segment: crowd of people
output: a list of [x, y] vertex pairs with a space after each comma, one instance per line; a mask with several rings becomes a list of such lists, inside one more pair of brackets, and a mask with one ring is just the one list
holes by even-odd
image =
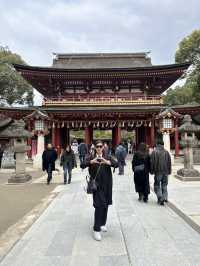
[[[100, 232], [107, 232], [106, 223], [108, 210], [108, 206], [112, 204], [112, 183], [113, 185], [111, 167], [119, 169], [118, 175], [124, 175], [124, 167], [127, 165], [125, 160], [128, 152], [126, 147], [121, 142], [116, 148], [113, 157], [113, 152], [109, 145], [99, 140], [95, 144], [88, 145], [84, 143], [80, 143], [78, 149], [81, 169], [88, 168], [91, 179], [95, 179], [97, 186], [97, 190], [93, 192], [93, 205], [95, 209], [94, 216], [94, 224], [93, 228], [94, 232], [94, 239], [100, 241], [102, 237]], [[168, 192], [167, 194], [168, 177], [171, 173], [171, 158], [169, 152], [164, 149], [164, 144], [162, 140], [158, 140], [155, 147], [150, 154], [148, 147], [145, 143], [140, 143], [137, 150], [134, 152], [132, 160], [132, 168], [134, 175], [135, 190], [139, 195], [138, 200], [147, 203], [150, 191], [149, 178], [149, 174], [154, 174], [154, 190], [157, 196], [157, 201], [159, 205], [164, 205], [165, 202], [168, 202]], [[64, 184], [70, 184], [72, 176], [72, 169], [77, 167], [76, 157], [70, 145], [67, 145], [66, 149], [61, 152], [60, 159], [60, 164], [63, 168], [64, 176]], [[48, 144], [47, 148], [43, 153], [42, 159], [43, 163], [43, 170], [47, 172], [47, 184], [50, 184], [52, 177], [52, 173], [55, 169], [55, 162], [58, 156], [51, 144]]]

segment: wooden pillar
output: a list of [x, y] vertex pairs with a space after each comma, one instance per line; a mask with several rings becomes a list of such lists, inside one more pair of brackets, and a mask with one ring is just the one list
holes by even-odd
[[137, 151], [139, 139], [138, 133], [139, 135], [138, 127], [136, 127], [135, 130], [135, 148]]
[[150, 148], [151, 146], [151, 129], [149, 127], [145, 126], [144, 128], [145, 136], [145, 142]]
[[91, 144], [93, 140], [93, 127], [91, 125], [89, 128], [89, 132], [90, 142]]
[[151, 130], [150, 134], [151, 140], [151, 147], [152, 149], [155, 145], [155, 123], [154, 119], [152, 119], [151, 124]]
[[116, 129], [116, 144], [118, 145], [121, 141], [121, 129], [122, 128], [118, 127]]
[[114, 150], [115, 148], [121, 141], [121, 128], [117, 127], [114, 127], [112, 130], [112, 143]]
[[55, 148], [56, 144], [56, 131], [55, 126], [53, 123], [52, 130], [52, 144]]
[[115, 138], [116, 132], [114, 127], [112, 130], [112, 148], [115, 149], [116, 144], [115, 141], [116, 136]]
[[179, 134], [178, 129], [177, 120], [175, 120], [175, 134], [174, 138], [175, 142], [175, 156], [178, 157], [179, 155]]
[[55, 133], [56, 137], [56, 149], [58, 153], [59, 155], [61, 151], [61, 143], [60, 138], [61, 136], [60, 131], [60, 127], [58, 128], [57, 126], [56, 131], [56, 135]]
[[85, 130], [85, 143], [87, 144], [91, 144], [91, 143], [93, 139], [93, 128], [91, 127], [86, 127]]
[[70, 129], [67, 128], [66, 131], [66, 137], [65, 135], [66, 139], [66, 144], [70, 144]]

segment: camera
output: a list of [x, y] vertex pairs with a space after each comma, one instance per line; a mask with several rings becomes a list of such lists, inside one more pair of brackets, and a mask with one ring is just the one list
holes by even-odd
[[97, 158], [97, 162], [100, 162], [98, 163], [102, 162], [102, 159], [101, 158]]

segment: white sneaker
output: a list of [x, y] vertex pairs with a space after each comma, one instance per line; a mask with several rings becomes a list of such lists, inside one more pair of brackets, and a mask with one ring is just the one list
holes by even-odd
[[94, 231], [94, 239], [97, 241], [101, 241], [102, 240], [101, 233], [100, 232]]
[[102, 232], [107, 232], [107, 227], [105, 226], [101, 226], [100, 228]]

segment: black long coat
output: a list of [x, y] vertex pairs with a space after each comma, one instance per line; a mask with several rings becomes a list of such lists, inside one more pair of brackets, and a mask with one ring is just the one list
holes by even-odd
[[[135, 188], [136, 192], [141, 193], [145, 194], [143, 195], [148, 195], [150, 192], [149, 180], [150, 164], [150, 157], [148, 154], [144, 156], [139, 152], [136, 152], [133, 157], [132, 164], [132, 169], [134, 173], [134, 178]], [[143, 164], [144, 164], [144, 170], [142, 171], [134, 172], [134, 167], [139, 165]]]
[[112, 174], [111, 167], [114, 167], [114, 168], [118, 167], [118, 163], [117, 162], [113, 157], [109, 156], [103, 156], [106, 160], [110, 160], [111, 164], [111, 166], [110, 165], [102, 164], [90, 164], [90, 161], [95, 158], [93, 157], [95, 156], [91, 156], [87, 157], [85, 162], [86, 163], [82, 164], [82, 168], [90, 167], [88, 168], [90, 176], [93, 180], [96, 176], [96, 181], [98, 185], [98, 187], [97, 191], [93, 193], [93, 205], [95, 208], [104, 206], [105, 207], [112, 204], [112, 187], [113, 183], [112, 178]]
[[52, 148], [53, 149], [48, 149], [43, 152], [42, 159], [42, 167], [44, 172], [45, 169], [47, 172], [50, 164], [51, 170], [52, 171], [56, 170], [55, 169], [55, 162], [57, 158], [57, 154], [55, 150]]

